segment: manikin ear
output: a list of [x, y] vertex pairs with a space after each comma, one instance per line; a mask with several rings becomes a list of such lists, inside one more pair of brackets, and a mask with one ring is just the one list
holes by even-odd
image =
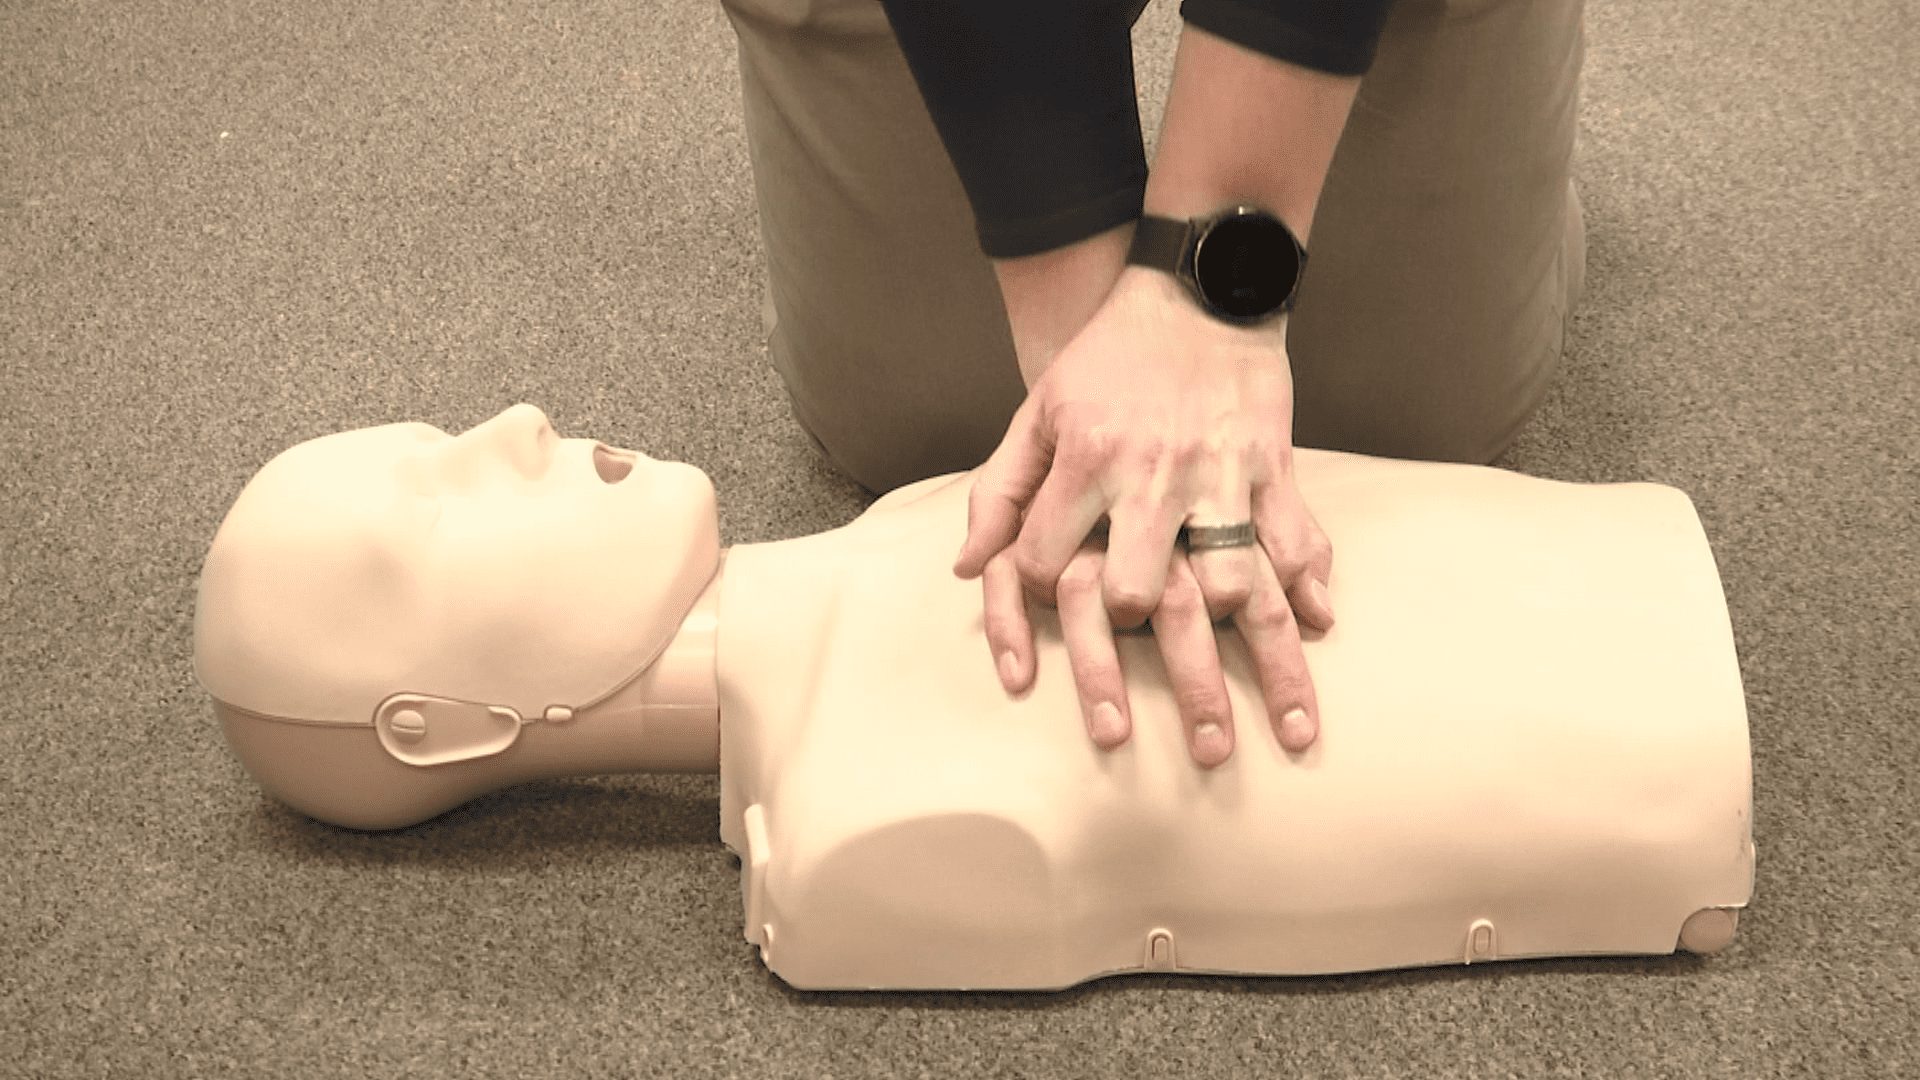
[[394, 829], [425, 821], [481, 795], [538, 777], [515, 745], [488, 757], [431, 766], [410, 765], [390, 754], [373, 725], [326, 726], [267, 719], [216, 700], [213, 706], [229, 745], [264, 791], [297, 812], [327, 823], [362, 830]]
[[216, 699], [214, 707], [230, 746], [265, 792], [301, 813], [332, 824], [366, 830], [393, 829], [422, 822], [484, 794], [536, 779], [621, 772], [716, 772], [719, 768], [719, 709], [715, 670], [720, 577], [717, 573], [685, 616], [667, 647], [643, 670], [579, 712], [555, 705], [538, 717], [522, 717], [508, 708], [408, 694], [392, 694], [380, 705], [371, 724], [333, 725], [294, 722], [260, 715]]

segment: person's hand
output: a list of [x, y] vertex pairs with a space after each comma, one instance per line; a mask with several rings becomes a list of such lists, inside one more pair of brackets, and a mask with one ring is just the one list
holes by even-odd
[[[1165, 273], [1128, 266], [1095, 315], [1035, 383], [997, 450], [976, 474], [969, 502], [969, 530], [954, 569], [961, 578], [983, 577], [986, 635], [1004, 687], [1016, 694], [1032, 684], [1037, 664], [1026, 598], [1057, 606], [1086, 726], [1095, 743], [1110, 750], [1128, 739], [1133, 723], [1112, 633], [1151, 621], [1195, 762], [1210, 768], [1229, 758], [1236, 731], [1213, 632], [1214, 622], [1231, 617], [1248, 646], [1270, 723], [1284, 749], [1303, 752], [1318, 735], [1318, 708], [1301, 645], [1300, 622], [1324, 631], [1334, 620], [1325, 589], [1332, 547], [1299, 495], [1292, 470], [1292, 387], [1282, 321], [1244, 329], [1207, 316]], [[1175, 548], [1181, 526], [1248, 522], [1256, 525], [1257, 545], [1188, 551]], [[1104, 515], [1108, 520], [1105, 542], [1089, 537]]]

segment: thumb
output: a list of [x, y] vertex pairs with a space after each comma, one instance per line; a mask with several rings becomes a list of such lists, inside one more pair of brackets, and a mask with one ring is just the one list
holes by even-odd
[[1017, 539], [1025, 510], [1051, 469], [1053, 446], [1044, 427], [1036, 395], [1030, 393], [1013, 417], [1006, 435], [989, 459], [976, 471], [968, 503], [968, 533], [954, 565], [954, 574], [964, 580], [980, 576], [989, 560]]

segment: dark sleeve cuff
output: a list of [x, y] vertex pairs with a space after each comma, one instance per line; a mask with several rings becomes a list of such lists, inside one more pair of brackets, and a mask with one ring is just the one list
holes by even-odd
[[1143, 0], [882, 0], [887, 17], [974, 212], [981, 250], [991, 258], [1010, 258], [1053, 250], [1139, 216], [1147, 175], [1133, 76], [1130, 32]]
[[978, 236], [983, 253], [991, 258], [1004, 259], [1037, 254], [1063, 247], [1140, 217], [1143, 211], [1146, 176], [1144, 164], [1138, 179], [1111, 193], [1061, 209], [1044, 212], [1032, 217], [1002, 220], [977, 218]]
[[1262, 54], [1300, 66], [1337, 75], [1363, 75], [1370, 66], [1392, 0], [1182, 0], [1181, 15], [1188, 23]]

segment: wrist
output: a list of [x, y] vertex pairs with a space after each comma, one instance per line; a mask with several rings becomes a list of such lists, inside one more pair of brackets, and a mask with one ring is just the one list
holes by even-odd
[[1126, 267], [1125, 258], [1135, 225], [1130, 221], [1074, 243], [1039, 254], [1011, 259], [991, 260], [999, 284], [1022, 376], [1028, 388], [1033, 386], [1063, 348], [1081, 331], [1106, 301]]
[[1172, 275], [1149, 266], [1127, 265], [1112, 289], [1116, 303], [1153, 304], [1173, 313], [1176, 318], [1203, 327], [1216, 339], [1231, 339], [1266, 345], [1285, 342], [1288, 314], [1283, 312], [1258, 323], [1238, 324], [1222, 321], [1211, 314], [1185, 284]]
[[1150, 291], [1158, 302], [1197, 315], [1225, 330], [1260, 340], [1283, 334], [1305, 259], [1296, 242], [1268, 215], [1234, 215], [1222, 228], [1218, 217], [1190, 222], [1141, 222], [1140, 240], [1129, 254], [1126, 272], [1115, 290]]

